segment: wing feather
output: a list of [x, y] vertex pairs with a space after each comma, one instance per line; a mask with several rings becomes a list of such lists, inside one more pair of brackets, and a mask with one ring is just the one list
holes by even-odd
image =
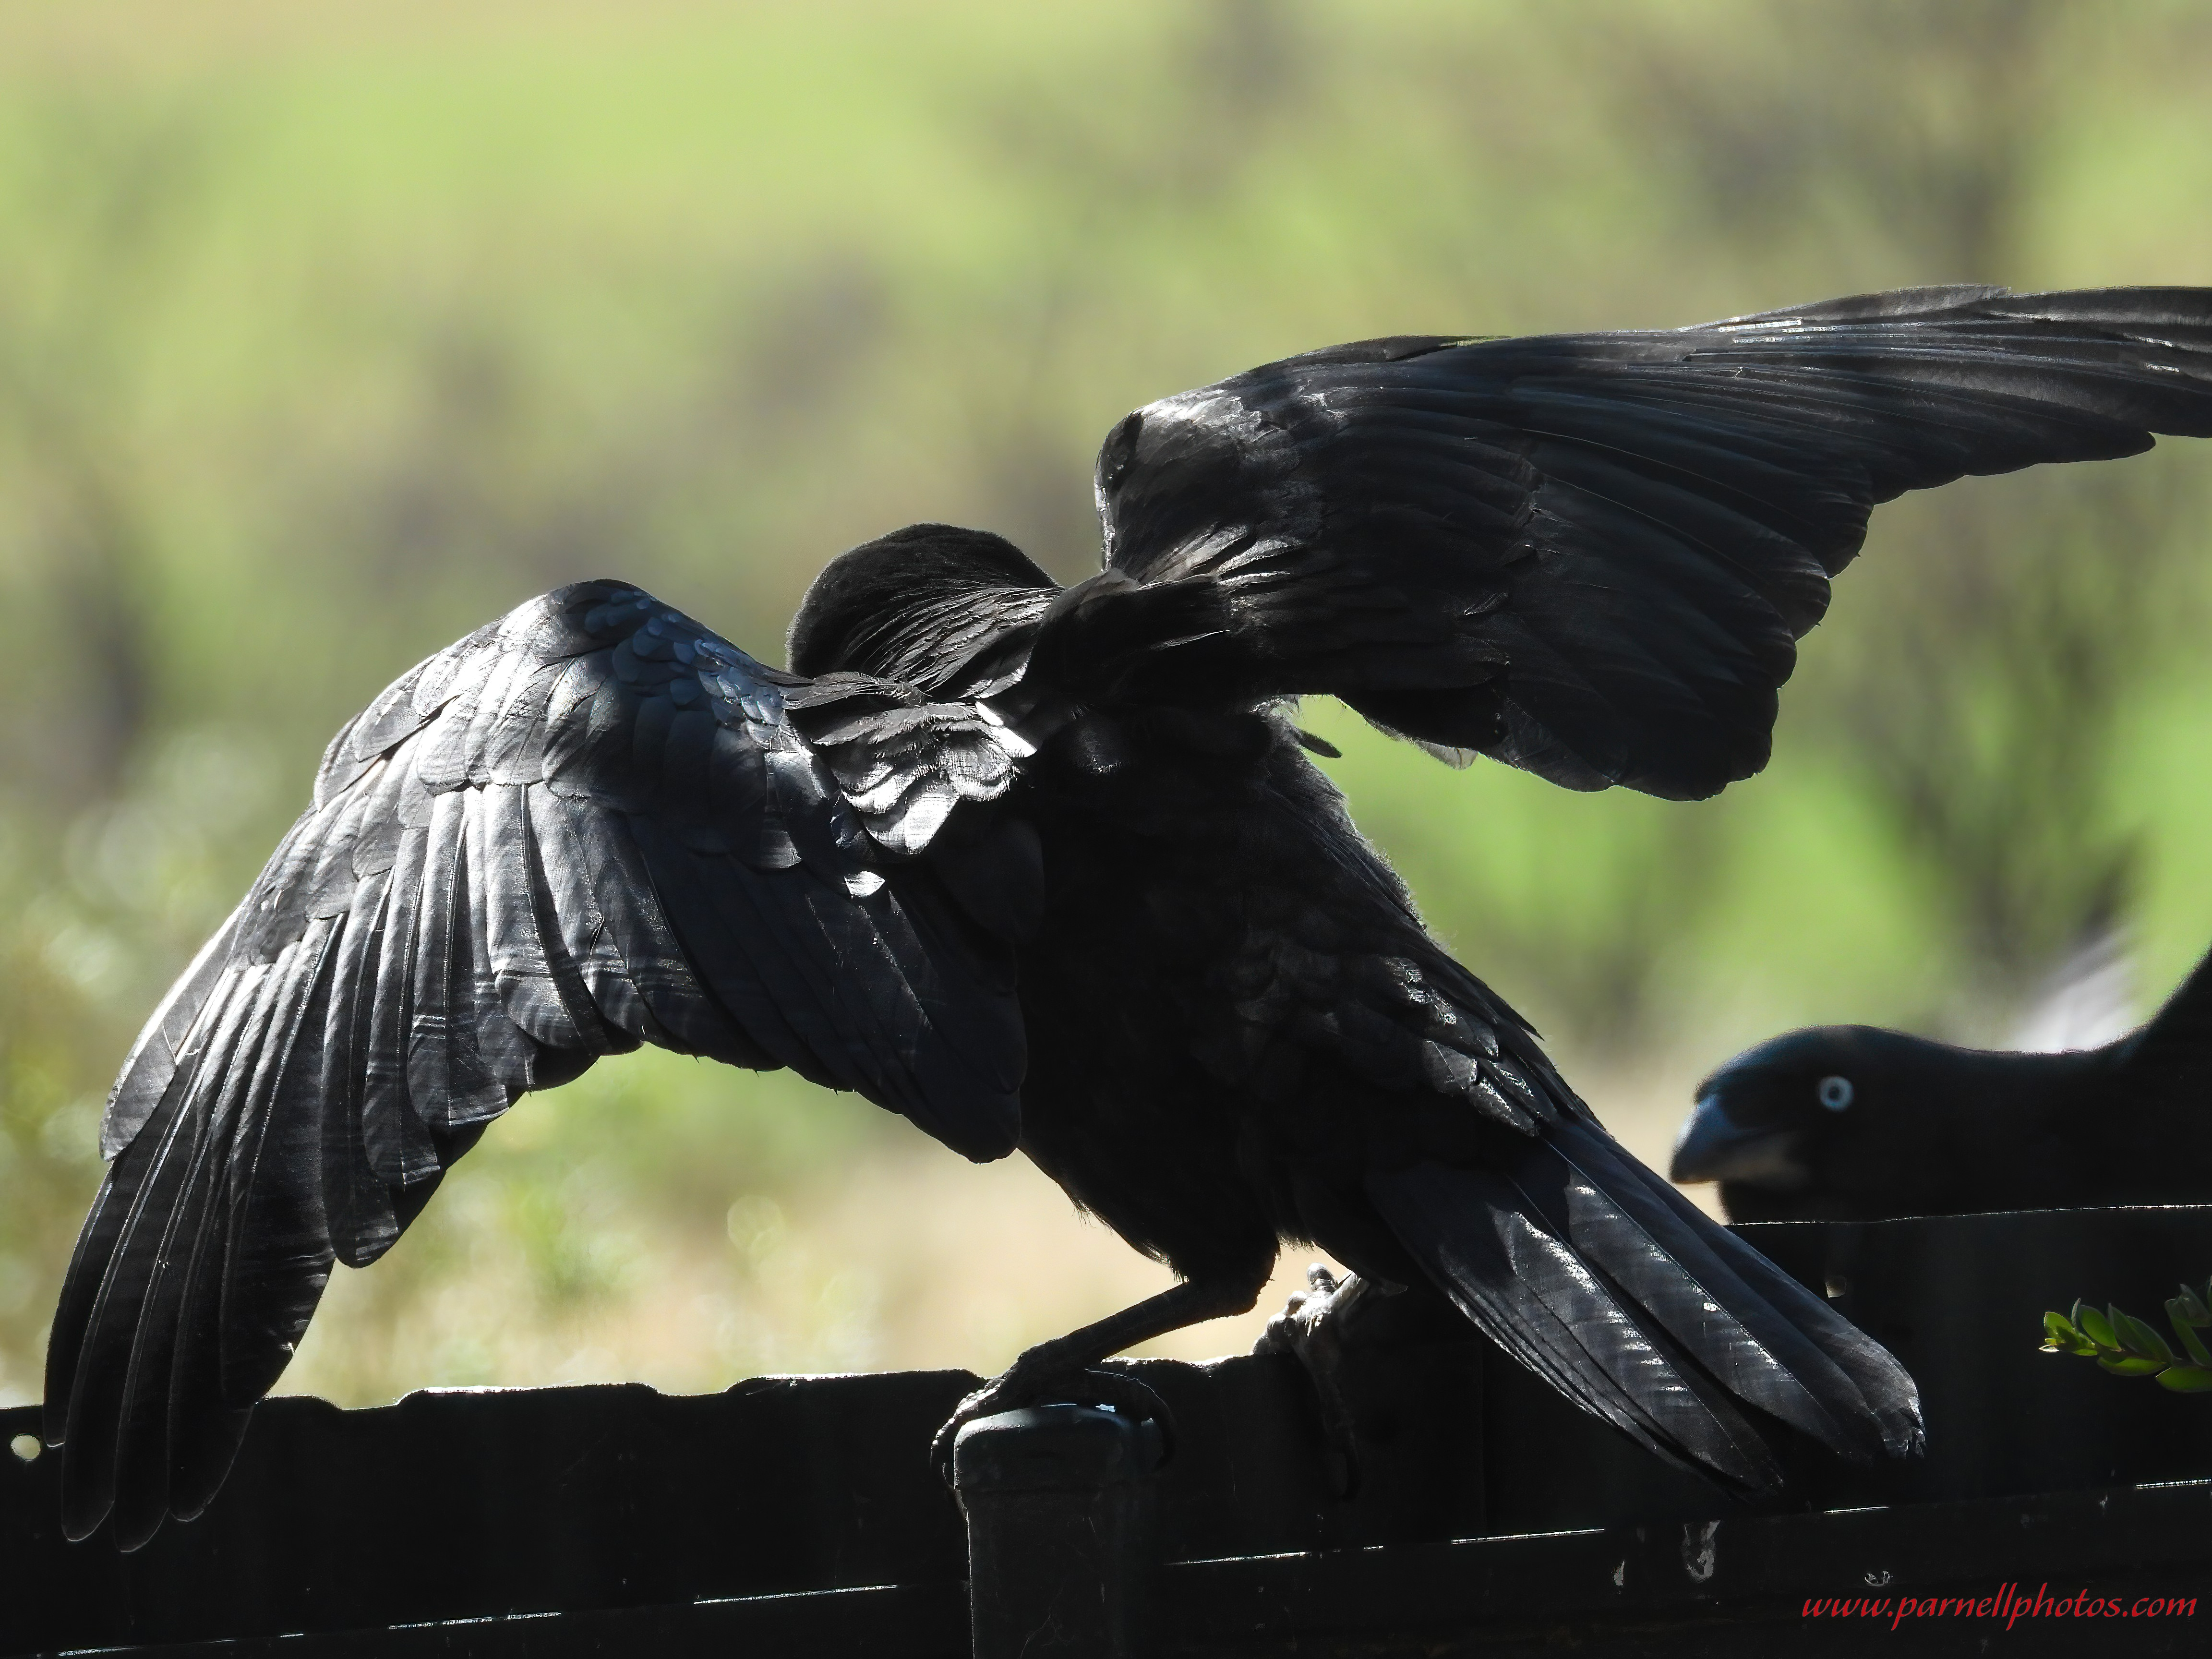
[[[313, 798], [240, 908], [157, 1010], [124, 1067], [102, 1132], [112, 1166], [81, 1237], [49, 1346], [47, 1431], [64, 1453], [65, 1524], [80, 1537], [112, 1513], [125, 1547], [144, 1541], [167, 1514], [198, 1513], [227, 1471], [252, 1404], [280, 1375], [337, 1261], [364, 1266], [391, 1246], [457, 1158], [517, 1098], [647, 1041], [756, 1068], [784, 1066], [902, 1112], [972, 1158], [1003, 1156], [1015, 1133], [1024, 1042], [1005, 944], [983, 926], [950, 922], [937, 877], [915, 860], [951, 804], [1003, 794], [1014, 773], [993, 724], [971, 704], [934, 704], [887, 682], [830, 690], [837, 730], [810, 737], [789, 716], [810, 684], [764, 667], [634, 587], [594, 581], [545, 596], [418, 665], [338, 734], [326, 753]], [[839, 778], [865, 769], [880, 796], [864, 814]]]
[[[1801, 638], [1826, 612], [1829, 581], [1859, 550], [1871, 507], [1906, 490], [2045, 462], [2123, 457], [2149, 447], [2156, 433], [2212, 436], [2212, 289], [2141, 289], [2014, 296], [1988, 289], [1930, 289], [1838, 301], [1679, 330], [1485, 341], [1407, 337], [1340, 347], [1277, 363], [1153, 404], [1118, 424], [1099, 455], [1097, 484], [1110, 575], [1146, 584], [1212, 584], [1227, 621], [1207, 639], [1156, 638], [1148, 665], [1123, 676], [1127, 696], [1190, 698], [1334, 692], [1386, 727], [1443, 750], [1481, 751], [1579, 789], [1622, 784], [1670, 798], [1707, 796], [1765, 763], [1777, 703]], [[1047, 623], [1036, 650], [1073, 687], [1091, 684], [1051, 637], [1086, 608], [1072, 594]]]

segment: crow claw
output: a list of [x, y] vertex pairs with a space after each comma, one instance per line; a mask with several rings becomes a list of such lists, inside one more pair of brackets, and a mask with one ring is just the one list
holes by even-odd
[[1126, 1372], [1085, 1367], [1024, 1370], [1024, 1360], [1019, 1358], [1007, 1370], [963, 1398], [933, 1438], [929, 1458], [939, 1478], [948, 1486], [953, 1485], [953, 1451], [959, 1432], [967, 1424], [1002, 1413], [1042, 1404], [1068, 1403], [1104, 1407], [1126, 1416], [1155, 1422], [1163, 1443], [1162, 1461], [1172, 1454], [1176, 1436], [1174, 1416], [1157, 1390]]
[[1391, 1294], [1391, 1289], [1348, 1273], [1340, 1280], [1324, 1265], [1316, 1263], [1308, 1269], [1308, 1290], [1288, 1297], [1284, 1310], [1271, 1317], [1253, 1350], [1255, 1354], [1287, 1353], [1297, 1358], [1316, 1392], [1325, 1442], [1322, 1458], [1325, 1481], [1333, 1497], [1347, 1499], [1358, 1491], [1360, 1475], [1352, 1413], [1344, 1394], [1340, 1372], [1346, 1327], [1363, 1304], [1376, 1294]]

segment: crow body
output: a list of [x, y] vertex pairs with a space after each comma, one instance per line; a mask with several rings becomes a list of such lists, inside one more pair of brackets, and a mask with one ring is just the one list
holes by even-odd
[[1970, 1050], [1875, 1027], [1814, 1027], [1769, 1040], [1729, 1061], [1699, 1085], [1697, 1107], [1679, 1138], [1671, 1172], [1677, 1182], [1715, 1181], [1732, 1220], [1846, 1219], [2111, 1205], [2212, 1202], [2212, 957], [2199, 964], [2155, 1018], [2119, 1041], [2092, 1049], [2051, 1054]]
[[2021, 296], [1978, 288], [1884, 295], [1678, 330], [1498, 341], [1406, 337], [1329, 349], [1154, 404], [1115, 427], [1097, 461], [1104, 568], [1064, 589], [999, 537], [917, 525], [840, 556], [815, 582], [792, 628], [790, 672], [768, 667], [629, 584], [587, 581], [532, 601], [407, 674], [332, 742], [305, 813], [244, 902], [157, 1011], [123, 1069], [102, 1133], [112, 1165], [66, 1279], [48, 1355], [46, 1437], [62, 1450], [65, 1528], [82, 1537], [111, 1516], [125, 1547], [206, 1505], [338, 1261], [365, 1266], [395, 1240], [449, 1166], [517, 1098], [645, 1042], [859, 1091], [977, 1160], [1021, 1150], [1128, 1242], [1176, 1270], [1175, 1288], [1027, 1352], [962, 1414], [1097, 1386], [1085, 1368], [1163, 1330], [1252, 1305], [1282, 1240], [1315, 1244], [1374, 1279], [1431, 1287], [1520, 1361], [1642, 1444], [1746, 1491], [1775, 1486], [1778, 1423], [1856, 1457], [1909, 1452], [1920, 1437], [1916, 1391], [1893, 1358], [1615, 1146], [1514, 1012], [1436, 943], [1289, 723], [1287, 699], [1326, 693], [1450, 760], [1486, 755], [1568, 785], [1702, 798], [1765, 763], [1778, 690], [1877, 501], [1966, 473], [2136, 453], [2158, 432], [2212, 434], [2212, 291], [2172, 289]]

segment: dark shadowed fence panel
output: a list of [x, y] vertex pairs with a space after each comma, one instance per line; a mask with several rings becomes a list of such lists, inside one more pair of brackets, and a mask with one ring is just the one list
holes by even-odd
[[[1844, 1652], [1873, 1639], [1868, 1625], [1806, 1619], [1807, 1598], [1875, 1593], [1990, 1596], [2003, 1583], [2207, 1596], [2203, 1617], [2130, 1626], [2130, 1653], [2205, 1651], [2212, 1613], [2212, 1406], [2036, 1350], [2039, 1313], [2085, 1295], [2152, 1314], [2178, 1280], [2212, 1272], [2212, 1208], [2076, 1212], [1748, 1230], [1763, 1249], [1895, 1349], [1923, 1386], [1932, 1444], [1924, 1462], [1870, 1471], [1802, 1454], [1797, 1512], [1756, 1513], [1648, 1457], [1452, 1330], [1409, 1324], [1350, 1362], [1359, 1482], [1348, 1498], [1331, 1493], [1309, 1386], [1288, 1358], [1137, 1364], [1175, 1413], [1174, 1451], [1154, 1480], [1162, 1651], [1343, 1653], [1510, 1651], [1571, 1640], [1589, 1653]], [[0, 1656], [101, 1648], [152, 1654], [219, 1641], [223, 1656], [687, 1654], [935, 1656], [965, 1651], [967, 1549], [960, 1510], [926, 1462], [931, 1433], [975, 1379], [953, 1372], [750, 1381], [716, 1396], [670, 1397], [638, 1386], [416, 1395], [390, 1408], [351, 1412], [291, 1398], [260, 1408], [232, 1480], [206, 1516], [122, 1557], [102, 1537], [71, 1547], [55, 1527], [57, 1458], [0, 1455]], [[1887, 1641], [1959, 1644], [1966, 1624], [1905, 1620]], [[0, 1412], [0, 1438], [36, 1432], [35, 1410]], [[2015, 1620], [2005, 1651], [2043, 1641]]]

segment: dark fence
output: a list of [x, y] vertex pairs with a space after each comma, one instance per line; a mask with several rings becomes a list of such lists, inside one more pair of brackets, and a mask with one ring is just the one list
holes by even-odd
[[[718, 1396], [668, 1397], [638, 1386], [416, 1395], [391, 1407], [351, 1413], [295, 1398], [260, 1407], [235, 1472], [208, 1515], [128, 1555], [58, 1538], [52, 1458], [0, 1455], [0, 1656], [99, 1650], [320, 1659], [339, 1655], [956, 1655], [969, 1652], [971, 1529], [979, 1653], [1432, 1654], [1559, 1650], [1593, 1654], [1857, 1653], [1877, 1641], [1943, 1652], [2106, 1651], [2112, 1638], [2046, 1604], [2081, 1590], [2131, 1608], [2141, 1597], [2202, 1597], [2202, 1612], [2129, 1623], [2130, 1655], [2212, 1651], [2212, 1404], [2036, 1351], [2040, 1312], [2084, 1294], [2153, 1316], [2179, 1279], [2212, 1272], [2212, 1207], [2062, 1212], [1749, 1231], [1761, 1248], [1896, 1351], [1923, 1385], [1931, 1443], [1924, 1461], [1869, 1470], [1800, 1451], [1795, 1508], [1749, 1509], [1638, 1452], [1476, 1342], [1421, 1329], [1355, 1355], [1346, 1387], [1357, 1424], [1357, 1488], [1334, 1494], [1309, 1385], [1287, 1358], [1133, 1364], [1172, 1408], [1175, 1442], [1156, 1469], [1146, 1431], [1094, 1413], [1042, 1413], [975, 1440], [963, 1465], [971, 1528], [925, 1459], [931, 1433], [975, 1379], [953, 1372], [748, 1381]], [[1990, 1613], [1807, 1617], [1811, 1599], [2000, 1598]], [[36, 1432], [35, 1411], [0, 1412], [0, 1440]]]

